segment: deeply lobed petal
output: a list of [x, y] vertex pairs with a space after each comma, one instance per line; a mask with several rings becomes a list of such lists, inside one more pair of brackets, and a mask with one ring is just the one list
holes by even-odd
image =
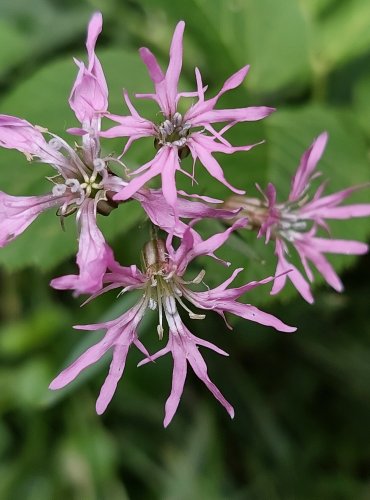
[[96, 212], [94, 200], [88, 199], [86, 203], [80, 208], [80, 223], [79, 248], [77, 256], [77, 264], [79, 268], [79, 275], [69, 275], [56, 278], [51, 281], [51, 286], [57, 289], [73, 289], [77, 295], [85, 293], [92, 293], [96, 292], [102, 288], [104, 275], [106, 271], [109, 260], [109, 250], [104, 238], [96, 223]]
[[354, 192], [369, 186], [367, 185], [360, 185], [351, 187], [326, 196], [321, 196], [322, 192], [324, 186], [320, 186], [312, 200], [302, 206], [299, 212], [302, 218], [317, 219], [321, 218], [336, 219], [349, 219], [353, 217], [363, 217], [370, 216], [370, 204], [350, 204], [339, 207], [338, 205]]
[[234, 409], [224, 397], [220, 391], [210, 379], [207, 372], [207, 366], [197, 347], [199, 345], [209, 348], [222, 355], [227, 355], [224, 351], [220, 350], [217, 346], [196, 337], [186, 328], [177, 312], [173, 315], [166, 312], [166, 316], [169, 324], [170, 331], [167, 346], [150, 357], [152, 358], [143, 360], [139, 365], [145, 364], [171, 352], [173, 359], [173, 368], [171, 392], [166, 402], [165, 407], [164, 427], [168, 426], [172, 420], [176, 412], [183, 392], [187, 371], [187, 363], [189, 363], [198, 377], [206, 386], [214, 396], [225, 408], [231, 417], [234, 418]]
[[116, 389], [118, 383], [123, 374], [128, 353], [131, 343], [137, 346], [150, 360], [150, 355], [138, 340], [136, 333], [136, 329], [143, 316], [143, 300], [130, 309], [120, 317], [115, 320], [97, 325], [86, 325], [88, 330], [106, 329], [106, 333], [102, 339], [77, 358], [74, 362], [62, 371], [51, 383], [49, 389], [56, 390], [62, 388], [72, 382], [80, 373], [93, 364], [97, 362], [111, 349], [113, 349], [113, 356], [108, 375], [101, 389], [96, 405], [96, 410], [98, 414], [102, 414], [106, 409], [112, 398]]
[[196, 241], [193, 233], [190, 228], [187, 228], [183, 235], [179, 248], [175, 251], [172, 246], [172, 241], [170, 237], [167, 242], [167, 250], [171, 259], [176, 266], [177, 272], [180, 275], [184, 274], [190, 262], [198, 256], [205, 255], [214, 256], [214, 252], [226, 242], [232, 232], [246, 226], [246, 219], [239, 219], [223, 232], [218, 233], [203, 241]]
[[275, 295], [283, 289], [286, 283], [286, 279], [289, 278], [297, 290], [306, 301], [311, 304], [315, 302], [309, 285], [300, 272], [296, 267], [285, 259], [284, 252], [284, 244], [277, 238], [276, 243], [275, 250], [278, 260], [276, 271], [277, 278], [275, 280], [271, 291], [271, 295]]
[[56, 197], [50, 194], [42, 196], [34, 196], [18, 197], [9, 195], [0, 191], [0, 246], [4, 246], [13, 240], [23, 232], [38, 216], [42, 212], [50, 208], [63, 205], [63, 197]]
[[328, 135], [325, 131], [316, 138], [308, 150], [306, 150], [301, 159], [300, 164], [292, 180], [291, 193], [290, 191], [289, 200], [292, 201], [296, 200], [301, 197], [304, 192], [307, 188], [314, 170], [324, 151], [327, 141]]
[[139, 95], [136, 97], [147, 97], [154, 98], [167, 118], [176, 112], [177, 103], [179, 95], [178, 92], [178, 85], [182, 64], [182, 42], [185, 25], [184, 21], [180, 21], [177, 25], [175, 29], [170, 48], [169, 64], [165, 75], [155, 57], [151, 51], [145, 47], [140, 49], [140, 55], [144, 63], [147, 67], [150, 76], [155, 86], [156, 95]]

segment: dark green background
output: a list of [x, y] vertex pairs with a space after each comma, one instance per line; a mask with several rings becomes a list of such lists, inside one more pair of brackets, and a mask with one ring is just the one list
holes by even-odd
[[[163, 406], [170, 389], [171, 363], [169, 358], [136, 370], [139, 354], [131, 352], [124, 377], [105, 416], [97, 417], [93, 408], [110, 359], [104, 360], [64, 391], [49, 393], [47, 386], [55, 374], [102, 334], [73, 331], [72, 324], [96, 322], [118, 316], [132, 301], [107, 295], [81, 309], [82, 300], [47, 288], [52, 277], [75, 270], [76, 230], [72, 219], [63, 234], [54, 213], [45, 214], [17, 241], [1, 251], [0, 404], [0, 499], [45, 500], [71, 499], [250, 500], [367, 500], [370, 496], [370, 393], [369, 256], [356, 260], [345, 255], [331, 260], [342, 273], [346, 291], [340, 296], [324, 285], [315, 289], [316, 305], [310, 306], [298, 298], [291, 287], [272, 302], [268, 286], [245, 298], [299, 327], [295, 335], [286, 335], [243, 321], [233, 320], [234, 332], [226, 330], [221, 320], [208, 314], [206, 320], [190, 325], [196, 335], [209, 338], [230, 354], [229, 359], [205, 352], [210, 374], [237, 411], [233, 422], [192, 373], [189, 377], [176, 418], [167, 430], [162, 428]], [[228, 76], [249, 62], [252, 67], [243, 87], [222, 98], [221, 106], [270, 105], [279, 110], [264, 122], [239, 125], [230, 136], [235, 145], [267, 140], [252, 152], [219, 157], [230, 181], [255, 195], [254, 183], [275, 182], [284, 201], [301, 154], [321, 131], [328, 130], [331, 139], [319, 168], [329, 180], [329, 192], [369, 180], [370, 102], [370, 3], [366, 0], [216, 0], [150, 1], [99, 0], [83, 1], [29, 0], [0, 2], [0, 112], [17, 115], [66, 137], [64, 129], [77, 124], [66, 102], [76, 71], [71, 56], [83, 57], [87, 22], [95, 9], [104, 11], [104, 30], [96, 50], [103, 63], [110, 89], [110, 110], [123, 114], [121, 88], [139, 92], [151, 92], [151, 84], [136, 49], [144, 44], [153, 48], [165, 67], [171, 35], [178, 19], [186, 20], [183, 90], [194, 88], [194, 66], [199, 66], [212, 96]], [[132, 202], [99, 222], [123, 264], [137, 263], [140, 246], [148, 238], [148, 225], [139, 207]], [[15, 195], [44, 193], [48, 186], [43, 177], [51, 173], [46, 166], [30, 165], [17, 151], [0, 151], [0, 189]], [[255, 241], [255, 234], [240, 234], [218, 253], [246, 270], [240, 280], [256, 279], [274, 273], [273, 249]], [[333, 236], [366, 240], [370, 232], [370, 220], [332, 223]], [[225, 198], [229, 193], [212, 180], [198, 167], [199, 192]], [[154, 151], [149, 140], [131, 150], [126, 161], [133, 167], [149, 159]], [[151, 352], [158, 348], [154, 316], [148, 315], [141, 332]], [[208, 285], [218, 283], [230, 272], [203, 258]], [[121, 140], [103, 143], [106, 151], [121, 151]], [[156, 119], [156, 108], [140, 103], [143, 113]], [[206, 223], [203, 234], [222, 229], [221, 224]], [[352, 199], [370, 202], [369, 192], [365, 190]], [[192, 187], [182, 180], [182, 186], [190, 191]]]

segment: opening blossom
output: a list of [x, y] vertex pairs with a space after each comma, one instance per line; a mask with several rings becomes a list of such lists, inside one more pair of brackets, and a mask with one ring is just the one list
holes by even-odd
[[[155, 146], [158, 151], [154, 159], [132, 172], [133, 179], [119, 193], [114, 196], [114, 200], [127, 200], [146, 183], [161, 174], [163, 195], [169, 205], [175, 207], [177, 198], [175, 177], [177, 170], [194, 179], [194, 164], [192, 175], [182, 168], [181, 160], [190, 153], [194, 163], [199, 160], [209, 173], [213, 177], [236, 193], [245, 192], [230, 185], [225, 177], [221, 166], [212, 154], [218, 152], [231, 154], [237, 151], [247, 151], [255, 145], [233, 147], [223, 136], [224, 132], [238, 122], [261, 120], [275, 110], [265, 106], [231, 109], [214, 109], [220, 97], [226, 92], [239, 86], [246, 76], [250, 66], [245, 66], [229, 78], [215, 97], [207, 99], [199, 70], [195, 70], [198, 91], [181, 93], [177, 90], [182, 66], [182, 42], [185, 23], [181, 20], [175, 29], [170, 50], [170, 60], [166, 73], [163, 72], [152, 52], [146, 48], [140, 48], [140, 55], [147, 68], [155, 89], [155, 94], [135, 94], [139, 98], [148, 98], [154, 100], [159, 106], [163, 117], [161, 123], [155, 123], [140, 116], [130, 100], [128, 93], [124, 90], [124, 98], [131, 115], [123, 116], [111, 114], [106, 116], [120, 124], [102, 133], [103, 137], [127, 137], [128, 141], [125, 147], [124, 152], [139, 138], [154, 137]], [[194, 97], [198, 99], [183, 116], [177, 109], [180, 97]], [[228, 124], [220, 131], [216, 131], [212, 125], [225, 122]]]
[[[326, 219], [350, 219], [354, 217], [364, 217], [370, 215], [370, 204], [352, 204], [340, 206], [342, 202], [355, 191], [365, 186], [351, 187], [329, 195], [323, 195], [326, 182], [322, 183], [311, 197], [308, 192], [313, 180], [321, 174], [314, 171], [324, 151], [327, 142], [328, 134], [324, 132], [314, 140], [313, 144], [305, 152], [302, 157], [298, 168], [292, 180], [290, 193], [287, 201], [283, 203], [277, 202], [276, 188], [272, 183], [268, 184], [263, 200], [235, 197], [225, 202], [225, 207], [234, 208], [243, 207], [239, 217], [248, 216], [251, 227], [259, 229], [258, 237], [265, 237], [267, 242], [272, 238], [275, 242], [275, 251], [278, 261], [276, 272], [279, 276], [274, 282], [271, 294], [277, 294], [285, 285], [288, 277], [302, 297], [311, 304], [314, 300], [309, 283], [314, 281], [314, 277], [309, 265], [313, 264], [329, 285], [339, 292], [343, 290], [343, 284], [332, 266], [323, 254], [329, 253], [336, 254], [359, 255], [368, 252], [368, 245], [361, 242], [341, 239], [325, 238], [317, 235], [320, 226], [330, 234]], [[302, 274], [289, 260], [291, 246], [295, 248], [301, 260], [307, 279]], [[280, 274], [289, 270], [286, 274]]]
[[[139, 365], [153, 361], [170, 352], [174, 361], [171, 393], [165, 405], [164, 427], [170, 423], [178, 407], [185, 383], [188, 362], [197, 375], [220, 403], [225, 407], [230, 416], [234, 417], [234, 410], [208, 376], [206, 363], [198, 350], [198, 346], [208, 348], [222, 355], [228, 354], [209, 341], [194, 336], [185, 325], [179, 314], [178, 307], [184, 309], [190, 318], [200, 320], [205, 318], [204, 311], [212, 310], [224, 317], [228, 313], [274, 328], [282, 332], [292, 332], [297, 329], [289, 326], [270, 314], [264, 312], [249, 304], [237, 302], [238, 298], [255, 287], [273, 281], [273, 277], [249, 283], [237, 288], [227, 288], [242, 269], [238, 269], [223, 283], [216, 288], [200, 292], [192, 290], [192, 286], [202, 283], [205, 274], [203, 270], [194, 279], [187, 281], [184, 276], [188, 266], [193, 259], [201, 255], [212, 255], [227, 239], [232, 231], [245, 225], [245, 220], [239, 220], [222, 233], [216, 234], [203, 242], [196, 242], [189, 227], [185, 232], [179, 246], [175, 251], [169, 235], [166, 242], [159, 239], [150, 240], [145, 246], [143, 252], [144, 271], [139, 271], [136, 266], [122, 267], [111, 257], [108, 271], [104, 278], [105, 288], [98, 292], [95, 296], [113, 289], [122, 288], [121, 293], [140, 289], [141, 294], [138, 302], [130, 309], [117, 319], [100, 324], [80, 325], [74, 328], [86, 330], [106, 329], [106, 333], [102, 340], [91, 347], [55, 378], [50, 385], [50, 389], [59, 389], [67, 385], [78, 376], [80, 372], [100, 359], [109, 350], [113, 351], [109, 373], [102, 387], [96, 405], [97, 414], [103, 413], [111, 400], [124, 370], [129, 348], [133, 343], [146, 357]], [[169, 332], [166, 346], [153, 355], [149, 354], [139, 338], [137, 331], [140, 323], [148, 309], [159, 311], [157, 331], [160, 341], [164, 335], [164, 320], [166, 320]], [[191, 310], [194, 306], [203, 312], [200, 314]]]

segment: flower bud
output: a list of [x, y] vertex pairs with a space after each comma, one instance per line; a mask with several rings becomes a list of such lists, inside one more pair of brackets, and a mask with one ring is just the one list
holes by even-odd
[[235, 216], [234, 220], [244, 218], [246, 217], [248, 220], [248, 227], [252, 229], [256, 229], [260, 228], [265, 221], [268, 215], [268, 208], [263, 200], [256, 198], [249, 197], [242, 195], [233, 195], [228, 198], [225, 201], [222, 205], [222, 208], [229, 210], [240, 210]]
[[163, 266], [167, 262], [166, 255], [166, 249], [165, 242], [160, 239], [149, 240], [144, 246], [143, 251], [143, 258], [144, 262], [145, 270], [151, 270], [155, 272], [160, 271]]

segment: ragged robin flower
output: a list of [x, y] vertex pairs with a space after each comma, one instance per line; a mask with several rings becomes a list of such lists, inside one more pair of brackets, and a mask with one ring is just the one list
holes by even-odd
[[[241, 85], [249, 71], [249, 66], [244, 67], [230, 77], [224, 84], [216, 96], [207, 99], [199, 70], [195, 69], [197, 92], [179, 92], [178, 87], [182, 63], [182, 42], [185, 23], [181, 20], [176, 27], [170, 49], [170, 60], [166, 73], [164, 73], [152, 52], [146, 48], [140, 48], [140, 55], [147, 68], [155, 89], [155, 94], [136, 94], [136, 97], [152, 99], [159, 105], [161, 112], [161, 119], [159, 123], [155, 123], [139, 115], [129, 98], [128, 93], [124, 90], [124, 97], [131, 115], [123, 116], [110, 114], [106, 116], [119, 124], [101, 133], [105, 137], [127, 137], [128, 141], [125, 147], [124, 153], [133, 142], [143, 137], [153, 137], [157, 153], [153, 159], [131, 173], [133, 179], [113, 198], [117, 200], [127, 200], [146, 183], [161, 174], [163, 194], [168, 204], [176, 207], [177, 191], [175, 178], [176, 172], [180, 171], [194, 180], [194, 166], [191, 174], [182, 167], [182, 159], [191, 154], [194, 163], [199, 160], [210, 175], [236, 193], [244, 193], [228, 183], [224, 175], [222, 168], [212, 154], [219, 152], [230, 154], [239, 151], [249, 151], [254, 145], [233, 147], [222, 134], [238, 122], [261, 120], [275, 110], [266, 106], [229, 109], [215, 109], [218, 101], [224, 93]], [[181, 97], [194, 97], [198, 100], [182, 115], [177, 108]], [[220, 123], [227, 123], [222, 130], [216, 131], [212, 125]]]
[[6, 148], [16, 149], [25, 154], [28, 160], [51, 164], [57, 174], [47, 179], [53, 184], [49, 194], [38, 196], [12, 196], [0, 191], [0, 244], [4, 246], [24, 231], [40, 213], [47, 209], [54, 207], [62, 220], [69, 215], [75, 214], [79, 228], [79, 248], [77, 256], [79, 274], [67, 276], [53, 280], [52, 285], [56, 288], [72, 288], [77, 293], [91, 293], [102, 287], [102, 279], [105, 272], [108, 253], [108, 248], [103, 235], [97, 226], [96, 219], [97, 212], [107, 215], [118, 204], [112, 200], [112, 195], [121, 189], [124, 184], [120, 178], [110, 172], [109, 164], [114, 158], [101, 156], [99, 135], [102, 115], [106, 112], [108, 104], [108, 91], [101, 65], [94, 51], [97, 38], [102, 28], [102, 15], [98, 13], [92, 17], [89, 25], [86, 45], [88, 54], [88, 67], [78, 60], [79, 71], [69, 99], [69, 103], [81, 125], [83, 132], [82, 145], [72, 147], [63, 139], [20, 118], [4, 115], [0, 115], [0, 145]]
[[[324, 151], [328, 136], [324, 131], [303, 154], [298, 168], [292, 180], [290, 193], [287, 202], [278, 202], [275, 185], [269, 183], [265, 193], [261, 191], [264, 199], [233, 196], [224, 203], [224, 208], [233, 209], [242, 208], [237, 217], [248, 217], [249, 227], [258, 230], [258, 237], [265, 237], [267, 243], [271, 238], [275, 243], [275, 253], [278, 260], [276, 274], [281, 276], [275, 279], [271, 294], [277, 294], [285, 285], [288, 277], [303, 298], [311, 304], [314, 300], [309, 284], [314, 278], [309, 263], [313, 264], [329, 285], [339, 292], [343, 290], [343, 284], [324, 254], [328, 253], [336, 254], [359, 255], [368, 252], [367, 244], [357, 241], [331, 238], [327, 219], [337, 219], [342, 220], [357, 217], [365, 217], [370, 215], [370, 204], [354, 204], [340, 205], [344, 200], [354, 192], [366, 186], [355, 186], [327, 195], [323, 195], [327, 182], [321, 183], [314, 193], [310, 195], [310, 190], [313, 180], [321, 174], [314, 171]], [[292, 248], [296, 250], [302, 263], [307, 279], [302, 274], [288, 259]], [[321, 227], [329, 237], [324, 238], [318, 232]], [[289, 270], [287, 274], [280, 274]]]
[[[228, 355], [208, 340], [198, 338], [190, 332], [179, 314], [179, 309], [183, 309], [190, 319], [202, 321], [207, 311], [218, 312], [225, 320], [225, 313], [230, 313], [245, 319], [269, 326], [283, 332], [294, 332], [295, 328], [288, 326], [275, 317], [258, 309], [251, 305], [238, 302], [238, 298], [253, 288], [273, 280], [273, 277], [249, 283], [238, 288], [227, 288], [241, 270], [237, 269], [225, 282], [213, 289], [208, 288], [204, 291], [194, 291], [193, 287], [203, 282], [205, 275], [204, 271], [188, 281], [184, 276], [190, 263], [199, 255], [212, 255], [227, 239], [233, 230], [244, 227], [246, 221], [240, 220], [222, 233], [216, 234], [204, 241], [196, 242], [189, 226], [185, 232], [178, 248], [174, 249], [170, 235], [166, 241], [159, 239], [150, 240], [145, 246], [143, 252], [144, 271], [138, 270], [136, 266], [122, 267], [111, 258], [104, 280], [105, 287], [91, 298], [113, 289], [121, 289], [120, 294], [135, 290], [141, 291], [139, 301], [129, 310], [114, 320], [98, 324], [76, 326], [77, 329], [90, 330], [107, 330], [101, 341], [91, 347], [55, 378], [50, 385], [50, 389], [59, 389], [67, 385], [78, 376], [80, 372], [99, 360], [108, 351], [113, 350], [113, 356], [108, 375], [101, 389], [96, 405], [97, 414], [103, 413], [111, 400], [124, 370], [129, 348], [133, 344], [146, 356], [140, 365], [150, 362], [168, 353], [173, 357], [172, 389], [165, 406], [164, 426], [167, 426], [172, 420], [180, 401], [186, 377], [188, 362], [195, 373], [233, 418], [234, 410], [209, 377], [206, 364], [198, 348], [205, 347], [223, 355]], [[167, 345], [153, 355], [149, 354], [138, 335], [138, 327], [148, 308], [158, 312], [157, 334], [161, 343], [167, 336]], [[165, 322], [168, 327], [168, 335], [166, 331]]]

